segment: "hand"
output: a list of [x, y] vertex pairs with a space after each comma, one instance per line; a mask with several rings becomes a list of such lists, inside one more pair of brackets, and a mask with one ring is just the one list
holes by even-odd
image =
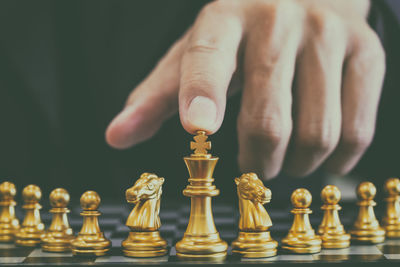
[[181, 39], [177, 41], [145, 80], [131, 93], [124, 108], [109, 125], [106, 135], [107, 142], [115, 148], [126, 148], [149, 138], [156, 133], [164, 121], [179, 110], [182, 125], [190, 134], [201, 128], [211, 134], [218, 130], [224, 117], [227, 94], [236, 88], [243, 88], [241, 109], [238, 119], [239, 164], [242, 171], [254, 171], [266, 179], [276, 176], [282, 169], [293, 176], [306, 176], [323, 164], [330, 172], [345, 174], [353, 168], [372, 141], [374, 133], [377, 110], [385, 69], [385, 55], [378, 38], [366, 21], [369, 5], [367, 0], [348, 1], [344, 0], [329, 1], [315, 0], [221, 0], [207, 4], [199, 14], [194, 24]]

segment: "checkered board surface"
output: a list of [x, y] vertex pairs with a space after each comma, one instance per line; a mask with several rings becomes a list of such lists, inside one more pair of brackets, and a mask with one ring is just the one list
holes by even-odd
[[[190, 211], [189, 206], [168, 203], [164, 200], [160, 214], [162, 224], [161, 235], [167, 240], [171, 250], [168, 255], [163, 257], [140, 259], [124, 257], [121, 250], [121, 241], [127, 237], [129, 230], [124, 224], [130, 211], [128, 205], [113, 205], [106, 202], [101, 205], [100, 225], [105, 234], [112, 242], [112, 248], [107, 256], [88, 258], [73, 257], [71, 253], [50, 253], [42, 252], [40, 248], [26, 248], [16, 247], [12, 244], [0, 244], [0, 266], [14, 265], [43, 265], [47, 266], [58, 265], [64, 266], [73, 265], [83, 266], [88, 265], [114, 266], [119, 265], [149, 265], [153, 266], [164, 265], [199, 265], [204, 264], [209, 266], [211, 262], [193, 262], [179, 261], [176, 256], [176, 252], [173, 246], [182, 237], [187, 225]], [[317, 264], [316, 266], [333, 264], [350, 265], [364, 263], [379, 266], [383, 264], [388, 265], [400, 266], [400, 240], [389, 240], [382, 244], [374, 245], [362, 245], [352, 244], [350, 248], [333, 250], [324, 249], [320, 253], [311, 255], [300, 255], [290, 254], [279, 251], [277, 256], [263, 259], [241, 259], [231, 254], [230, 247], [227, 259], [218, 265], [226, 265], [230, 266], [241, 265], [288, 264], [292, 265]], [[237, 225], [238, 213], [237, 208], [230, 204], [213, 204], [214, 220], [221, 237], [229, 243], [237, 237]], [[271, 208], [267, 207], [274, 225], [271, 229], [272, 236], [278, 241], [286, 234], [292, 223], [292, 217], [289, 208]], [[76, 234], [80, 229], [83, 220], [79, 215], [80, 207], [75, 207], [69, 217], [69, 221]], [[349, 228], [354, 219], [356, 211], [354, 205], [349, 208], [344, 208], [341, 217], [342, 223]], [[315, 230], [321, 220], [321, 212], [316, 208], [309, 218]], [[51, 215], [43, 210], [42, 219], [46, 226], [50, 225]], [[23, 215], [19, 209], [16, 213], [21, 220]]]

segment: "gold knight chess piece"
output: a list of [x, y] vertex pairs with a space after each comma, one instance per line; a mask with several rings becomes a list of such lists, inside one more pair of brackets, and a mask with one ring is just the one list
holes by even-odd
[[104, 234], [100, 229], [98, 221], [98, 216], [102, 215], [98, 210], [101, 200], [99, 195], [94, 191], [87, 191], [80, 197], [80, 203], [83, 210], [80, 215], [83, 217], [83, 222], [82, 227], [76, 238], [71, 241], [72, 253], [76, 256], [102, 256], [106, 254], [111, 247], [111, 241], [105, 238]]
[[323, 218], [318, 230], [318, 234], [321, 236], [323, 248], [345, 248], [350, 246], [350, 234], [346, 233], [342, 224], [340, 220], [338, 212], [341, 208], [338, 204], [341, 197], [341, 193], [338, 187], [332, 185], [328, 185], [324, 187], [321, 193], [321, 198], [324, 204], [321, 208], [324, 212]]
[[15, 207], [16, 203], [14, 199], [16, 194], [16, 188], [14, 184], [10, 182], [4, 182], [0, 184], [0, 243], [6, 242], [10, 242], [14, 241], [15, 234], [19, 228], [19, 221], [15, 215]]
[[386, 238], [400, 238], [400, 179], [396, 178], [389, 178], [385, 183], [384, 188], [386, 195], [385, 202], [386, 200], [386, 209], [384, 215], [382, 219], [382, 225], [386, 232]]
[[294, 214], [294, 218], [292, 226], [287, 236], [282, 239], [282, 249], [292, 252], [300, 254], [307, 254], [316, 253], [320, 252], [321, 248], [321, 240], [319, 236], [315, 235], [315, 231], [313, 230], [309, 220], [309, 216], [312, 212], [309, 207], [311, 204], [312, 198], [311, 193], [307, 190], [303, 188], [299, 188], [293, 192], [291, 197], [291, 201], [294, 207], [291, 212]]
[[50, 227], [47, 229], [46, 233], [42, 236], [41, 241], [42, 250], [49, 252], [67, 252], [71, 251], [71, 241], [74, 237], [72, 228], [69, 225], [67, 214], [70, 212], [67, 206], [70, 200], [70, 196], [66, 190], [62, 188], [57, 188], [52, 191], [49, 196], [51, 207], [50, 211], [53, 215]]
[[219, 157], [214, 157], [206, 151], [211, 149], [211, 142], [207, 141], [207, 137], [204, 131], [198, 131], [194, 138], [195, 142], [191, 142], [190, 148], [195, 152], [189, 157], [183, 157], [189, 172], [190, 178], [188, 179], [189, 185], [182, 191], [185, 196], [191, 197], [191, 205], [189, 223], [182, 239], [176, 243], [176, 256], [182, 259], [199, 260], [207, 260], [218, 261], [226, 258], [228, 245], [225, 241], [221, 240], [220, 236], [215, 226], [212, 211], [211, 197], [217, 196], [220, 192], [213, 184], [213, 173]]
[[270, 202], [271, 198], [271, 193], [270, 189], [266, 188], [262, 182], [255, 173], [246, 173], [239, 178], [235, 178], [235, 182], [237, 186], [237, 192], [239, 200], [239, 209], [240, 213], [239, 224], [239, 234], [237, 239], [232, 242], [232, 252], [246, 258], [258, 258], [276, 256], [278, 242], [272, 239], [269, 230], [272, 225], [272, 222], [269, 215], [263, 205]]
[[161, 225], [159, 214], [160, 208], [160, 201], [162, 193], [162, 186], [164, 182], [164, 178], [151, 173], [143, 173], [131, 188], [126, 190], [126, 196], [127, 202], [135, 205], [128, 218], [126, 224], [131, 230], [127, 239], [125, 239], [122, 243], [123, 252], [125, 256], [134, 257], [153, 257], [165, 255], [168, 251], [167, 246], [167, 242], [160, 236], [159, 229]]
[[378, 221], [376, 218], [373, 208], [377, 203], [373, 200], [376, 194], [376, 187], [370, 182], [363, 182], [358, 185], [357, 190], [357, 196], [359, 200], [357, 204], [359, 207], [359, 211], [358, 216], [350, 232], [352, 240], [359, 242], [373, 244], [378, 243], [382, 243], [385, 239], [385, 230], [380, 226]]
[[39, 245], [41, 241], [41, 237], [44, 233], [44, 225], [41, 220], [40, 213], [41, 206], [39, 202], [42, 196], [41, 190], [38, 186], [34, 185], [29, 185], [24, 188], [22, 192], [22, 197], [25, 204], [21, 207], [26, 211], [24, 219], [20, 228], [15, 235], [15, 244], [19, 246], [23, 246], [32, 247]]

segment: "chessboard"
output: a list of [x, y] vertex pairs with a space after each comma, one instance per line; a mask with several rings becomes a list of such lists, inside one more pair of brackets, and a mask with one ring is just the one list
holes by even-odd
[[[129, 258], [122, 255], [121, 242], [127, 237], [129, 230], [125, 225], [125, 221], [129, 214], [131, 208], [126, 204], [114, 204], [108, 201], [103, 201], [100, 207], [102, 214], [99, 219], [101, 229], [112, 242], [112, 248], [107, 256], [83, 258], [74, 256], [70, 253], [50, 253], [42, 252], [40, 248], [28, 248], [16, 247], [12, 244], [0, 244], [0, 266], [28, 266], [33, 265], [56, 266], [78, 266], [95, 265], [104, 266], [127, 265], [147, 265], [151, 266], [176, 265], [182, 266], [197, 265], [225, 265], [229, 266], [246, 265], [260, 266], [265, 264], [288, 265], [294, 265], [299, 266], [312, 264], [329, 266], [338, 264], [346, 266], [361, 264], [373, 265], [377, 266], [386, 265], [400, 266], [400, 240], [388, 240], [384, 243], [375, 245], [352, 244], [349, 248], [341, 249], [323, 249], [320, 253], [304, 255], [289, 254], [279, 251], [277, 256], [269, 258], [253, 259], [242, 259], [232, 254], [229, 247], [227, 259], [223, 262], [214, 263], [210, 262], [192, 262], [179, 260], [176, 256], [176, 252], [173, 245], [182, 238], [188, 222], [190, 210], [189, 204], [175, 203], [163, 199], [160, 214], [162, 225], [161, 234], [168, 242], [170, 249], [168, 256], [149, 258]], [[231, 203], [214, 203], [213, 208], [214, 220], [222, 239], [230, 243], [237, 237], [238, 209]], [[271, 229], [271, 235], [278, 241], [287, 234], [292, 222], [292, 216], [290, 212], [290, 207], [284, 207], [277, 205], [270, 207], [266, 206], [274, 225]], [[341, 203], [343, 209], [340, 214], [342, 222], [348, 230], [355, 218], [357, 212], [355, 204]], [[71, 211], [69, 218], [70, 225], [76, 233], [80, 230], [82, 219], [79, 215], [80, 207], [76, 206]], [[309, 218], [315, 230], [321, 220], [321, 213], [317, 206]], [[45, 207], [42, 213], [42, 219], [46, 226], [49, 226], [51, 218]], [[19, 218], [24, 217], [20, 210], [16, 210]]]

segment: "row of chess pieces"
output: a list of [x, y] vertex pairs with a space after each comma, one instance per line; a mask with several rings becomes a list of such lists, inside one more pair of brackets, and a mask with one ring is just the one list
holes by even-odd
[[[309, 216], [312, 212], [310, 208], [312, 196], [308, 190], [303, 188], [296, 189], [291, 195], [293, 222], [288, 234], [281, 241], [281, 249], [298, 254], [308, 254], [321, 252], [321, 248], [330, 249], [339, 249], [349, 247], [351, 242], [370, 244], [382, 243], [387, 238], [400, 239], [400, 181], [397, 177], [386, 180], [384, 187], [386, 207], [380, 224], [374, 213], [376, 187], [370, 182], [363, 182], [359, 184], [356, 190], [359, 208], [358, 215], [351, 230], [347, 232], [342, 225], [339, 214], [341, 193], [337, 186], [331, 185], [325, 186], [321, 192], [321, 198], [323, 202], [322, 208], [324, 215], [316, 233], [310, 223]], [[270, 257], [276, 255], [278, 244], [270, 235], [268, 229], [273, 225], [263, 205], [270, 201], [271, 195], [269, 189], [264, 186], [255, 173], [249, 173], [235, 179], [237, 186], [240, 213], [239, 226], [239, 236], [232, 244], [232, 252], [248, 258]]]
[[[312, 197], [309, 191], [303, 188], [296, 189], [291, 196], [294, 217], [292, 225], [287, 236], [281, 240], [281, 248], [294, 253], [317, 253], [323, 248], [333, 249], [349, 247], [351, 241], [373, 244], [382, 242], [387, 238], [400, 238], [400, 179], [390, 178], [385, 183], [384, 189], [386, 193], [386, 209], [380, 224], [374, 213], [376, 188], [371, 182], [362, 182], [357, 188], [359, 212], [352, 229], [347, 233], [340, 220], [338, 211], [342, 208], [338, 205], [341, 195], [339, 189], [332, 185], [326, 186], [321, 193], [324, 215], [316, 234], [310, 223], [309, 218]], [[111, 242], [106, 238], [100, 229], [98, 222], [100, 198], [95, 191], [86, 191], [80, 199], [82, 209], [83, 225], [76, 237], [69, 225], [67, 215], [70, 196], [64, 188], [53, 189], [49, 197], [51, 206], [52, 220], [47, 230], [41, 221], [40, 212], [41, 206], [39, 202], [42, 196], [40, 188], [35, 185], [28, 185], [22, 190], [23, 206], [25, 216], [21, 225], [15, 215], [15, 203], [16, 188], [12, 182], [3, 182], [0, 186], [0, 242], [14, 242], [18, 246], [34, 247], [40, 245], [44, 252], [71, 252], [78, 256], [104, 256], [111, 247]], [[270, 257], [276, 255], [278, 244], [271, 236], [269, 230], [273, 223], [263, 205], [271, 201], [271, 192], [254, 173], [249, 173], [235, 179], [239, 198], [240, 217], [238, 238], [231, 244], [233, 253], [250, 258]], [[160, 235], [158, 230], [161, 225], [159, 217], [159, 206], [152, 216], [151, 210], [145, 210], [149, 200], [153, 200], [159, 205], [162, 185], [165, 179], [154, 174], [144, 173], [126, 193], [128, 202], [136, 204], [125, 224], [132, 230], [128, 237], [122, 244], [124, 255], [131, 257], [163, 256], [167, 253], [167, 243]], [[144, 190], [148, 198], [140, 201], [137, 195]], [[145, 213], [148, 217], [142, 218]]]

